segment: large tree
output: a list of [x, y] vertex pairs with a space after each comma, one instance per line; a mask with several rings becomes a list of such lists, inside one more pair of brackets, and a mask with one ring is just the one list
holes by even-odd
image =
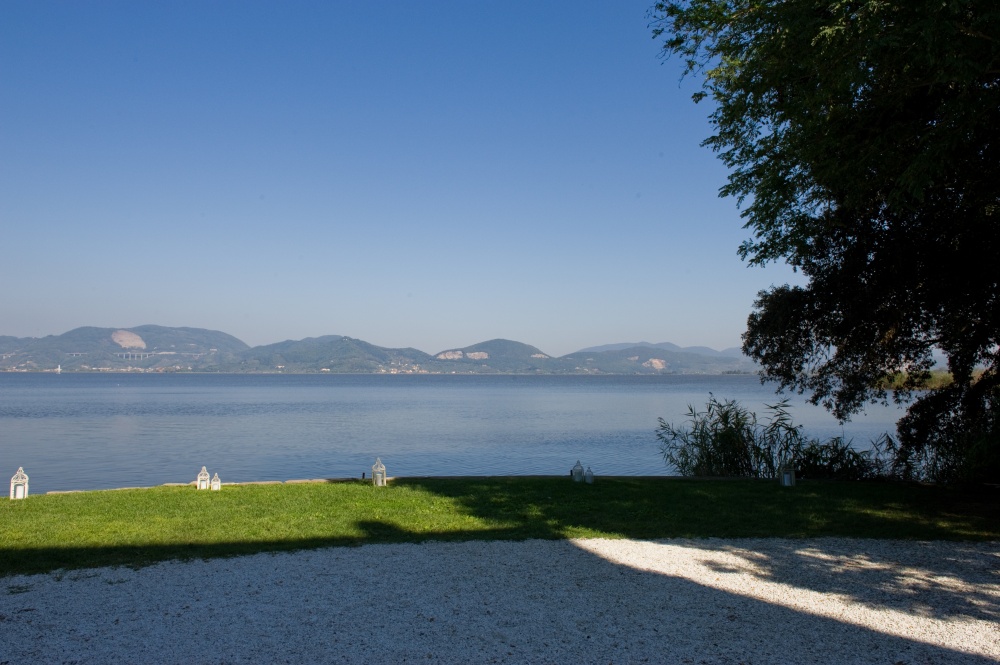
[[[662, 40], [666, 54], [683, 58], [687, 73], [704, 77], [697, 99], [710, 98], [713, 134], [705, 141], [731, 170], [721, 194], [736, 197], [751, 235], [738, 252], [751, 266], [784, 260], [805, 276], [806, 286], [781, 285], [760, 293], [748, 321], [743, 350], [762, 364], [764, 379], [807, 393], [842, 419], [888, 397], [885, 378], [902, 371], [909, 377], [896, 398], [913, 401], [898, 428], [903, 460], [925, 468], [936, 477], [980, 475], [998, 467], [1000, 450], [1000, 9], [998, 0], [664, 0], [652, 9], [654, 36]], [[935, 391], [915, 390], [926, 377], [935, 351], [943, 353], [955, 382]]]

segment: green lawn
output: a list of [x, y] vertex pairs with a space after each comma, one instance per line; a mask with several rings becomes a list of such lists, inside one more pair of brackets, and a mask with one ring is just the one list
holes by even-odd
[[1000, 491], [986, 489], [973, 492], [911, 484], [804, 482], [793, 488], [780, 488], [775, 481], [656, 478], [600, 478], [594, 485], [576, 484], [564, 477], [398, 479], [383, 489], [359, 482], [226, 486], [220, 492], [198, 491], [189, 486], [34, 496], [22, 501], [0, 500], [0, 575], [111, 565], [139, 566], [167, 559], [226, 556], [259, 552], [376, 543], [451, 540], [598, 537], [660, 538], [683, 537], [808, 537], [831, 536], [910, 539], [1000, 540]]

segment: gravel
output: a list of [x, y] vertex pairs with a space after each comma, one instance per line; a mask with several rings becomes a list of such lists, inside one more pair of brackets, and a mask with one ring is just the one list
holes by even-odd
[[982, 663], [1000, 661], [1000, 542], [982, 544], [824, 539], [663, 540], [659, 541], [585, 539], [564, 541], [485, 542], [372, 545], [188, 562], [167, 562], [139, 569], [108, 568], [0, 578], [0, 663], [271, 663], [358, 663], [372, 661], [402, 663]]

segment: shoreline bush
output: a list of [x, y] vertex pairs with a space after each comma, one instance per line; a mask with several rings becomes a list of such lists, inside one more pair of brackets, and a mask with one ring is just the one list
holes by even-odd
[[660, 417], [656, 434], [664, 461], [685, 476], [736, 477], [774, 479], [785, 464], [792, 463], [800, 477], [810, 479], [851, 480], [900, 479], [896, 443], [887, 433], [872, 443], [870, 449], [861, 451], [854, 448], [851, 442], [837, 436], [826, 441], [805, 438], [801, 425], [794, 425], [788, 409], [788, 399], [765, 407], [769, 415], [764, 422], [736, 400], [719, 400], [710, 392], [705, 411], [699, 411], [689, 404], [688, 411], [688, 426], [676, 426]]

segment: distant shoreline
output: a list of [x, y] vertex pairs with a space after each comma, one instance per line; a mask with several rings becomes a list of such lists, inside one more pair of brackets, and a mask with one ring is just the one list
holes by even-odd
[[560, 356], [551, 355], [531, 345], [509, 339], [494, 339], [430, 354], [411, 347], [389, 348], [341, 335], [327, 335], [252, 347], [225, 332], [201, 329], [145, 325], [126, 329], [81, 327], [59, 335], [36, 338], [0, 337], [0, 370], [32, 371], [139, 372], [323, 373], [405, 374], [633, 374], [755, 372], [756, 364], [735, 347], [720, 351], [707, 347], [683, 347], [667, 342], [652, 344], [645, 342], [613, 344], [587, 348]]
[[248, 375], [271, 376], [308, 376], [312, 375], [329, 376], [517, 376], [521, 377], [534, 376], [601, 377], [622, 376], [645, 377], [695, 376], [758, 376], [758, 372], [744, 371], [701, 372], [681, 372], [637, 373], [585, 371], [577, 372], [555, 372], [451, 371], [373, 372], [319, 371], [244, 371], [180, 370], [168, 368], [123, 368], [93, 369], [22, 369], [0, 368], [0, 374], [84, 374], [91, 375], [114, 374], [147, 374], [244, 376]]

